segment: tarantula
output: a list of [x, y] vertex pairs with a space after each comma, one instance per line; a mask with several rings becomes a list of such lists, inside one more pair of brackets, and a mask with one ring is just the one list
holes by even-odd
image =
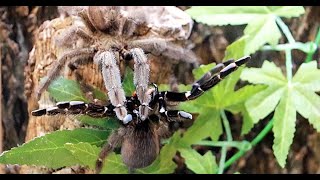
[[[150, 100], [145, 107], [149, 110], [144, 119], [141, 118], [141, 106], [147, 101], [141, 101], [137, 94], [126, 98], [123, 106], [131, 117], [123, 121], [119, 121], [122, 126], [110, 135], [106, 143], [102, 149], [96, 162], [96, 173], [100, 173], [103, 166], [103, 162], [107, 155], [121, 144], [121, 153], [123, 161], [128, 167], [130, 172], [137, 168], [142, 168], [151, 164], [156, 158], [159, 153], [160, 147], [160, 139], [167, 136], [169, 131], [174, 130], [174, 123], [178, 122], [182, 122], [187, 119], [192, 119], [192, 115], [184, 111], [169, 109], [171, 102], [181, 102], [196, 99], [206, 91], [218, 84], [224, 78], [233, 72], [240, 66], [248, 62], [250, 56], [246, 56], [236, 61], [232, 60], [226, 61], [217, 65], [193, 84], [191, 90], [186, 92], [177, 92], [165, 91], [159, 92], [155, 84], [146, 90], [146, 96], [150, 96]], [[58, 102], [55, 107], [44, 109], [33, 110], [31, 115], [36, 116], [62, 114], [85, 114], [94, 117], [100, 117], [117, 116], [117, 106], [113, 105], [111, 99], [109, 104], [105, 106], [92, 103], [85, 103], [80, 101], [62, 102]]]
[[124, 13], [121, 7], [110, 6], [104, 7], [91, 7], [76, 11], [76, 15], [80, 18], [82, 23], [74, 23], [74, 25], [62, 32], [56, 39], [57, 45], [71, 49], [66, 51], [55, 63], [48, 73], [46, 81], [41, 82], [36, 92], [36, 97], [39, 99], [43, 91], [47, 89], [49, 85], [58, 75], [66, 63], [71, 69], [75, 69], [78, 65], [84, 65], [93, 62], [97, 64], [103, 76], [104, 84], [108, 92], [108, 96], [118, 119], [126, 123], [132, 120], [132, 115], [128, 114], [127, 110], [125, 106], [126, 99], [124, 91], [121, 85], [121, 78], [119, 66], [121, 61], [134, 61], [134, 84], [136, 88], [137, 97], [140, 102], [138, 113], [140, 119], [144, 120], [148, 117], [149, 111], [148, 105], [151, 99], [150, 95], [147, 93], [148, 88], [150, 68], [146, 54], [149, 53], [156, 55], [163, 55], [175, 59], [196, 62], [196, 57], [192, 52], [176, 45], [163, 38], [155, 37], [151, 37], [143, 38], [145, 33], [151, 30], [148, 26], [147, 15], [142, 12], [138, 12], [135, 14]]

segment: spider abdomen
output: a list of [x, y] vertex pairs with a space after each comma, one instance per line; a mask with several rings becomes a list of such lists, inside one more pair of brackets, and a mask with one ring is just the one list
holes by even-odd
[[145, 167], [149, 165], [155, 160], [159, 153], [159, 139], [152, 126], [148, 121], [143, 121], [143, 122], [137, 125], [127, 132], [121, 147], [121, 153], [123, 161], [128, 167], [132, 169], [141, 168]]

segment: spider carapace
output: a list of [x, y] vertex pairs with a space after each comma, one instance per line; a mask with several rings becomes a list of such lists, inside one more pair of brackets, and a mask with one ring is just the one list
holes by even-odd
[[[163, 91], [159, 92], [157, 87], [154, 83], [146, 89], [144, 97], [151, 99], [147, 101], [141, 101], [135, 92], [132, 96], [126, 98], [122, 105], [128, 113], [122, 120], [118, 119], [121, 126], [110, 135], [106, 143], [102, 149], [96, 162], [96, 173], [100, 173], [103, 166], [103, 162], [107, 155], [117, 147], [121, 145], [121, 154], [123, 161], [128, 167], [130, 172], [137, 168], [142, 168], [148, 166], [155, 160], [159, 153], [160, 149], [160, 139], [168, 136], [172, 130], [172, 123], [181, 122], [188, 119], [193, 119], [190, 113], [180, 110], [174, 110], [171, 106], [172, 103], [186, 101], [195, 99], [200, 96], [206, 91], [212, 88], [223, 79], [234, 71], [240, 66], [246, 63], [250, 59], [249, 55], [237, 60], [228, 60], [222, 63], [218, 64], [193, 84], [191, 90], [186, 92], [179, 92]], [[55, 107], [32, 111], [33, 116], [64, 114], [85, 114], [94, 117], [117, 117], [116, 111], [117, 106], [110, 102], [106, 105], [101, 105], [94, 103], [87, 103], [79, 101], [71, 101], [69, 102], [58, 102]], [[145, 118], [141, 118], [141, 114], [145, 114]], [[146, 112], [140, 112], [146, 109], [149, 110]]]

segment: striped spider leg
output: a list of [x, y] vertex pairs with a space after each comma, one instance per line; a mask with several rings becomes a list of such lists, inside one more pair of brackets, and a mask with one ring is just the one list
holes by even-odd
[[175, 117], [192, 118], [191, 114], [187, 113], [183, 111], [168, 111], [166, 105], [168, 101], [181, 102], [195, 99], [199, 97], [206, 91], [210, 89], [216, 85], [240, 66], [246, 63], [250, 60], [250, 56], [245, 56], [235, 61], [231, 59], [217, 65], [204, 75], [198, 80], [193, 84], [191, 90], [186, 92], [178, 92], [164, 91], [160, 92], [158, 96], [159, 108], [159, 112], [162, 116], [169, 117]]

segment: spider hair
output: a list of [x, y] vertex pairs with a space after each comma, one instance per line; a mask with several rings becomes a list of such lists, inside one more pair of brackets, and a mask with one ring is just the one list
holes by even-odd
[[131, 53], [134, 61], [134, 70], [135, 68], [134, 75], [134, 84], [136, 87], [136, 93], [138, 98], [142, 105], [139, 108], [139, 114], [141, 119], [144, 120], [147, 118], [148, 114], [148, 105], [151, 99], [150, 95], [146, 92], [148, 89], [149, 78], [150, 68], [148, 62], [148, 60], [142, 49], [138, 48], [135, 48], [130, 50]]
[[110, 101], [116, 108], [114, 109], [118, 118], [122, 121], [127, 114], [127, 110], [124, 106], [126, 99], [124, 90], [122, 88], [121, 83], [120, 72], [119, 68], [117, 64], [116, 58], [113, 52], [107, 51], [105, 52], [97, 53], [94, 57], [94, 62], [98, 64], [99, 64], [102, 69], [102, 73], [104, 81], [105, 86], [108, 91], [108, 96], [110, 100]]

